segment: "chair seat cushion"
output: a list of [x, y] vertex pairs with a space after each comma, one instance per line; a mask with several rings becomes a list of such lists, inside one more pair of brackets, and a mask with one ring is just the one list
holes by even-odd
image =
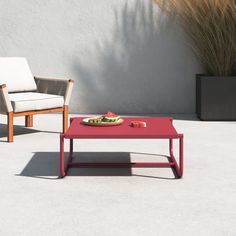
[[9, 98], [12, 104], [14, 113], [15, 112], [21, 112], [35, 110], [41, 110], [62, 107], [64, 103], [64, 98], [63, 96], [47, 94], [34, 92], [24, 92], [22, 93], [11, 93], [9, 94]]

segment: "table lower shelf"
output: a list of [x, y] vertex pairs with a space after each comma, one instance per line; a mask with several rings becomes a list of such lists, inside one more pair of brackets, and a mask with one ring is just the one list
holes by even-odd
[[100, 167], [98, 168], [105, 167], [116, 167], [114, 168], [121, 167], [170, 167], [175, 165], [175, 163], [173, 162], [163, 163], [165, 162], [94, 162], [75, 162], [71, 163], [68, 163], [68, 167], [70, 168], [85, 167]]

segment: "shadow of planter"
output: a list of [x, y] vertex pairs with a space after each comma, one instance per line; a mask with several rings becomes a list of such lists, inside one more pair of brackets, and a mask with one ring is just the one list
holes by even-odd
[[198, 74], [196, 77], [196, 113], [200, 120], [211, 121], [236, 121], [236, 76], [222, 77], [224, 76], [207, 76]]

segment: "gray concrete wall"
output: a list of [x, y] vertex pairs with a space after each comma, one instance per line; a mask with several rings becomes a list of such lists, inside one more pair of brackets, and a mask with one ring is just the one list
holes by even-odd
[[188, 46], [188, 41], [179, 27], [165, 17], [151, 0], [20, 0], [0, 0], [0, 56], [23, 56], [27, 58], [35, 75], [71, 78], [76, 81], [70, 108], [70, 112], [83, 113], [102, 113], [110, 110], [120, 113], [193, 113], [195, 109], [195, 73], [201, 71], [193, 54]]

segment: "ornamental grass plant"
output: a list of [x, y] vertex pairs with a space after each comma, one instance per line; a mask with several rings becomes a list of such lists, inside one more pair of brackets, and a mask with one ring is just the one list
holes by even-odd
[[236, 0], [155, 0], [159, 7], [175, 18], [178, 21], [192, 41], [193, 49], [197, 55], [207, 75], [224, 76], [229, 76], [236, 75]]

